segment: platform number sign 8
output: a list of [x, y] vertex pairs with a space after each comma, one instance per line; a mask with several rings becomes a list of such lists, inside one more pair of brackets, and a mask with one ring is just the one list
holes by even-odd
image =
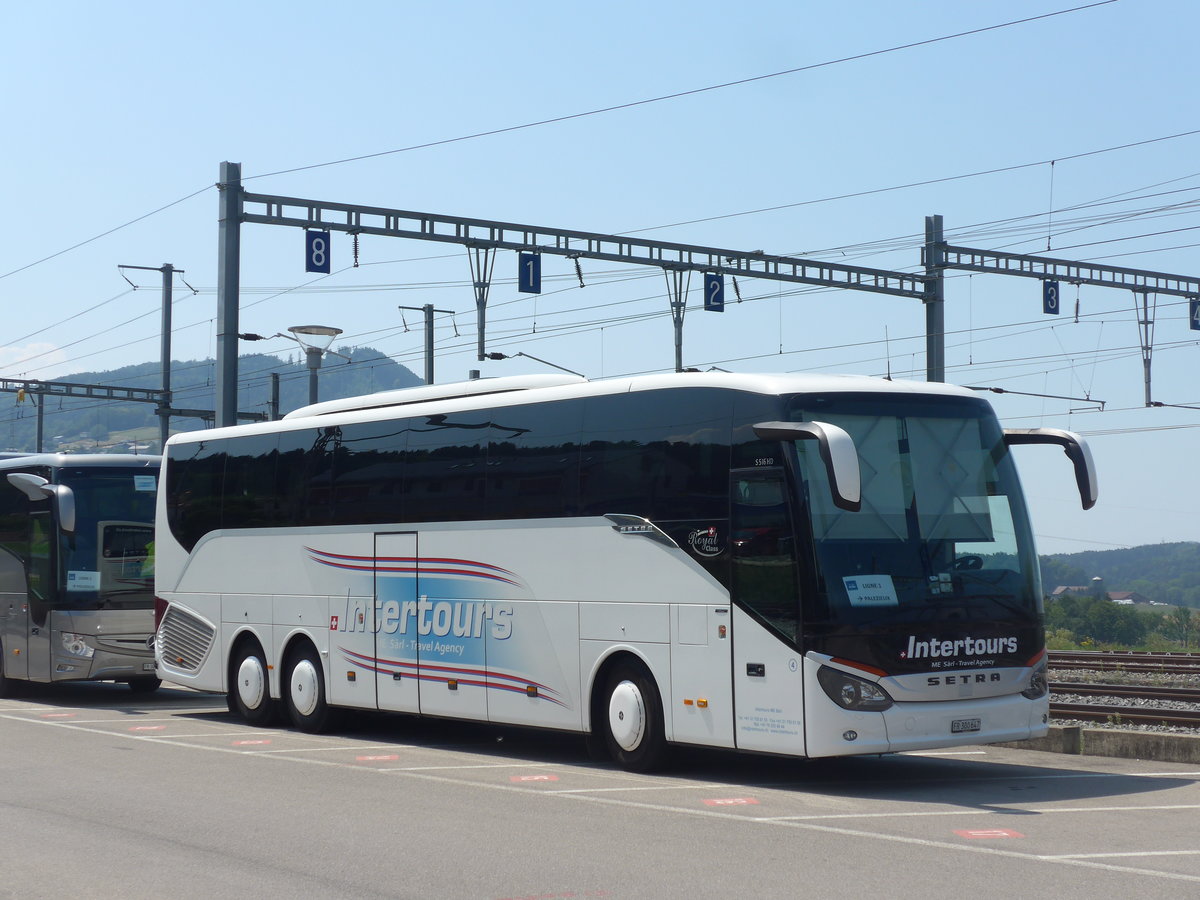
[[1189, 303], [1189, 317], [1190, 329], [1200, 331], [1200, 298], [1190, 298]]
[[1060, 312], [1060, 305], [1059, 282], [1055, 281], [1043, 281], [1043, 310], [1044, 314], [1051, 314], [1058, 315]]
[[329, 274], [331, 270], [330, 265], [330, 231], [305, 231], [306, 246], [305, 259], [305, 271], [309, 272]]

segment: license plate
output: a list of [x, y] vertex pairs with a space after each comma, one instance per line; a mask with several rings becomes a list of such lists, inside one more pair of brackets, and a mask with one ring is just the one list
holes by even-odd
[[964, 733], [977, 732], [981, 730], [981, 718], [970, 718], [968, 719], [960, 719], [952, 720], [951, 725], [951, 732], [955, 734]]

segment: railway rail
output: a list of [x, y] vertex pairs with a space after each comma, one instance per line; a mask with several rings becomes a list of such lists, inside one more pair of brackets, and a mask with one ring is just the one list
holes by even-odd
[[1173, 674], [1200, 674], [1200, 653], [1157, 653], [1125, 651], [1049, 651], [1049, 668], [1059, 670], [1082, 669], [1086, 670], [1119, 671], [1138, 674], [1150, 673]]
[[[1185, 730], [1200, 733], [1200, 654], [1123, 652], [1119, 651], [1061, 652], [1052, 651], [1049, 655], [1049, 667], [1052, 672], [1076, 676], [1071, 680], [1055, 680], [1050, 683], [1052, 718], [1059, 721], [1079, 721], [1103, 723], [1116, 727], [1139, 727], [1174, 731]], [[1122, 683], [1104, 683], [1103, 678], [1122, 677]], [[1176, 687], [1149, 682], [1173, 679]], [[1092, 679], [1087, 673], [1098, 673]]]

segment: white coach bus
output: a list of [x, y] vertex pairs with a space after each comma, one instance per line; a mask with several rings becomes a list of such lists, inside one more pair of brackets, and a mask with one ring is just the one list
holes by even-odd
[[81, 680], [125, 681], [136, 691], [154, 691], [159, 685], [150, 643], [154, 632], [152, 549], [159, 456], [50, 454], [20, 454], [0, 460], [0, 697], [9, 692], [17, 681], [50, 682]]
[[387, 710], [584, 732], [628, 769], [650, 769], [672, 742], [810, 757], [877, 753], [1029, 738], [1047, 732], [1048, 708], [1040, 575], [1010, 443], [1058, 443], [1072, 459], [1085, 507], [1095, 502], [1095, 480], [1086, 446], [1069, 433], [1042, 429], [1003, 432], [987, 402], [963, 388], [852, 377], [685, 373], [593, 382], [564, 376], [527, 376], [430, 386], [311, 405], [274, 422], [175, 435], [168, 444], [157, 513], [157, 663], [163, 679], [228, 695], [230, 707], [252, 723], [267, 723], [282, 705], [298, 729], [327, 728], [333, 707]]

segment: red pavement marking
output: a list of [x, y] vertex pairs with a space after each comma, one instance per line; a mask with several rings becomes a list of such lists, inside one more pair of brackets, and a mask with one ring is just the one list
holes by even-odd
[[1026, 836], [1018, 832], [1006, 829], [983, 829], [979, 830], [956, 830], [955, 832], [958, 836], [971, 839], [994, 839], [1023, 838]]
[[377, 755], [357, 756], [355, 761], [394, 761], [399, 759], [398, 754], [393, 754], [391, 755]]
[[510, 776], [510, 782], [516, 783], [525, 782], [551, 782], [559, 780], [557, 775], [539, 774], [537, 775], [522, 775]]
[[241, 740], [232, 742], [231, 746], [260, 745], [267, 745], [271, 743], [271, 739], [251, 739], [247, 740]]
[[39, 716], [44, 719], [61, 718], [68, 718], [76, 716], [76, 713], [48, 713]]
[[135, 732], [156, 731], [163, 730], [167, 727], [164, 725], [156, 725], [152, 726], [146, 725], [148, 726], [135, 726], [128, 729], [131, 732]]
[[714, 806], [758, 805], [759, 801], [754, 798], [721, 798], [717, 799], [706, 799], [703, 801], [705, 805]]

